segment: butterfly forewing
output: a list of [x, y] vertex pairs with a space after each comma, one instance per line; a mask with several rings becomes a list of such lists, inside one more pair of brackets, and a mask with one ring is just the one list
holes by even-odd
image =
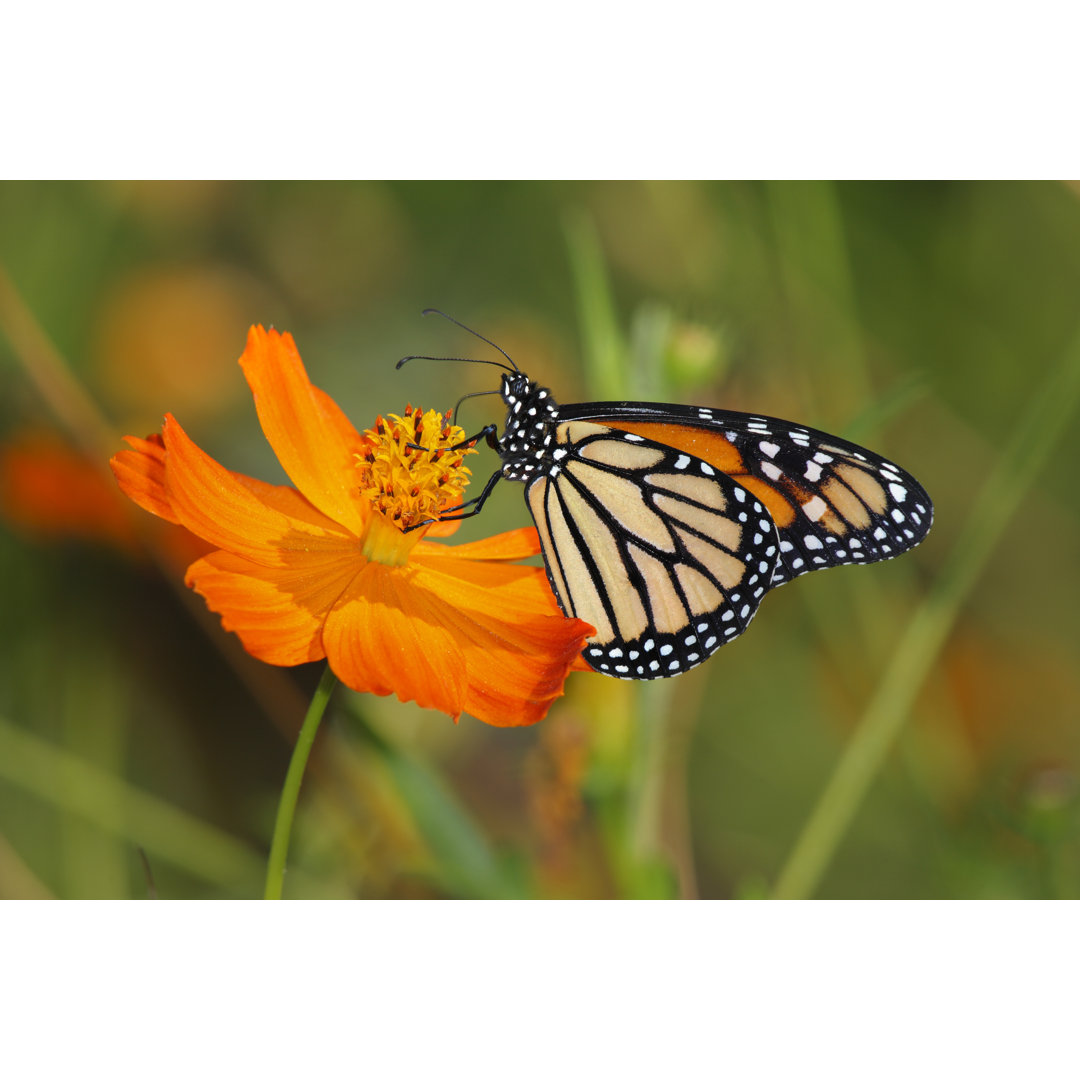
[[892, 558], [917, 545], [928, 533], [933, 517], [932, 503], [921, 485], [903, 469], [869, 450], [826, 433], [778, 419], [714, 409], [622, 403], [593, 403], [560, 407], [560, 418], [604, 423], [615, 429], [638, 434], [702, 459], [729, 476], [765, 505], [777, 529], [780, 552], [771, 583], [776, 586], [811, 570], [852, 563], [868, 563]]
[[745, 630], [772, 581], [780, 555], [778, 538], [771, 517], [759, 497], [705, 460], [633, 432], [613, 430], [601, 422], [558, 422], [543, 454], [543, 471], [535, 467], [526, 483], [526, 500], [538, 529], [549, 580], [563, 610], [597, 627], [582, 656], [594, 669], [614, 676], [637, 679], [667, 677], [689, 669]]

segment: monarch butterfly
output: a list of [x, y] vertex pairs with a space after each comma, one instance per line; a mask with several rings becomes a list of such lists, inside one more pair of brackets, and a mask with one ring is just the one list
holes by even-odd
[[[504, 369], [499, 392], [508, 409], [502, 437], [492, 423], [462, 445], [485, 439], [502, 460], [480, 494], [440, 520], [453, 520], [476, 515], [500, 478], [524, 482], [526, 503], [538, 531], [548, 579], [561, 610], [596, 627], [581, 655], [597, 672], [629, 680], [671, 677], [692, 668], [747, 629], [766, 591], [815, 569], [890, 559], [920, 544], [930, 529], [934, 508], [924, 489], [909, 473], [872, 451], [824, 432], [773, 417], [711, 408], [637, 402], [592, 402], [561, 406], [494, 343], [471, 330], [509, 361], [478, 360]], [[412, 359], [466, 359], [408, 356], [398, 366]]]

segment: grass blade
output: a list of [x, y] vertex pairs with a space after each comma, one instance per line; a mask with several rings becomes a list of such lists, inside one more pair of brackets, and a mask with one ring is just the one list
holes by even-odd
[[254, 890], [265, 872], [262, 854], [218, 829], [92, 765], [82, 759], [0, 718], [0, 778], [129, 842], [134, 850], [137, 844], [186, 871], [227, 890]]

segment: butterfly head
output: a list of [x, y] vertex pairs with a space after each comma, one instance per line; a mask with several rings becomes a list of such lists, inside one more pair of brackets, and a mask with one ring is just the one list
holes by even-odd
[[558, 410], [549, 390], [540, 386], [522, 372], [506, 372], [502, 377], [500, 392], [507, 407], [507, 416], [504, 433], [500, 441], [500, 450], [505, 458], [539, 457], [552, 438]]

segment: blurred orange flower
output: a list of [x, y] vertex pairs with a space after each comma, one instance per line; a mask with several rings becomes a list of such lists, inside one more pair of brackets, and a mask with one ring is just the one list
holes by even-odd
[[128, 511], [101, 469], [50, 433], [34, 432], [19, 436], [0, 448], [0, 510], [12, 525], [34, 535], [52, 537], [74, 537], [102, 542], [132, 554], [138, 550], [138, 539]]
[[15, 529], [32, 536], [52, 540], [72, 538], [105, 544], [135, 558], [150, 550], [171, 567], [180, 570], [211, 549], [207, 544], [187, 531], [158, 522], [149, 523], [160, 527], [150, 530], [136, 526], [134, 507], [120, 495], [102, 468], [48, 430], [20, 434], [0, 448], [0, 515]]
[[219, 549], [190, 565], [186, 578], [257, 659], [285, 666], [326, 658], [337, 676], [354, 690], [398, 697], [457, 716], [464, 711], [499, 727], [540, 721], [561, 689], [593, 627], [560, 614], [541, 568], [511, 564], [540, 550], [532, 527], [456, 547], [431, 542], [424, 535], [449, 535], [457, 523], [412, 526], [460, 504], [469, 473], [461, 461], [471, 449], [452, 449], [465, 436], [438, 413], [407, 409], [404, 417], [378, 418], [374, 429], [360, 434], [330, 397], [310, 383], [291, 335], [253, 326], [240, 362], [253, 394], [262, 429], [295, 487], [272, 485], [229, 471], [199, 449], [170, 414], [159, 437], [126, 439], [132, 449], [117, 454], [110, 462], [122, 490], [145, 510], [182, 525]]

